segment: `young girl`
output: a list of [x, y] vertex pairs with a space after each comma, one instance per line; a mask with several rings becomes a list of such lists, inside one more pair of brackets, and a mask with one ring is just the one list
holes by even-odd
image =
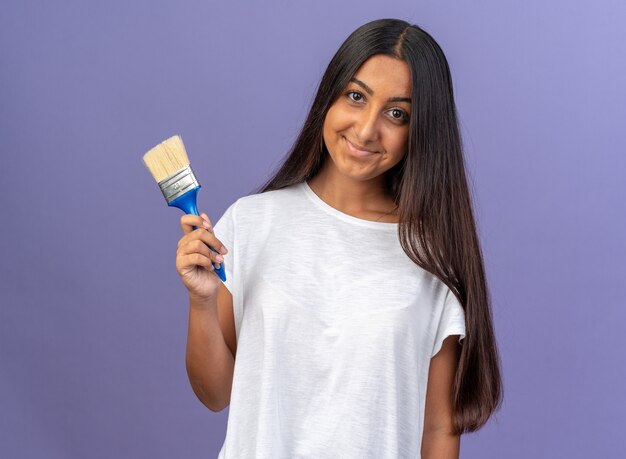
[[[257, 193], [237, 199], [214, 226], [206, 214], [181, 216], [182, 237], [178, 244], [176, 268], [189, 292], [190, 303], [187, 366], [190, 382], [198, 398], [214, 412], [229, 406], [227, 433], [218, 458], [459, 458], [460, 434], [479, 430], [501, 403], [502, 395], [499, 363], [482, 258], [469, 195], [449, 69], [442, 50], [430, 35], [417, 26], [397, 19], [380, 19], [361, 26], [346, 39], [329, 64], [303, 128], [279, 171]], [[212, 268], [224, 261], [227, 280], [223, 284]]]

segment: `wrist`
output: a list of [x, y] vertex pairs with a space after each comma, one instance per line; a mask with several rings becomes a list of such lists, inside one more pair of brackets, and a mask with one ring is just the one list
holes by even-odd
[[189, 298], [190, 308], [197, 310], [210, 310], [215, 303], [216, 305], [217, 300], [215, 295], [204, 296], [191, 293], [189, 293]]

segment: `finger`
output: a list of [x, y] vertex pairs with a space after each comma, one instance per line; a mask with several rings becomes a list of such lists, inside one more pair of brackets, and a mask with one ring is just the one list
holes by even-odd
[[200, 266], [204, 267], [209, 270], [214, 270], [213, 265], [210, 259], [200, 254], [196, 253], [192, 253], [187, 255], [178, 257], [177, 260], [177, 270], [180, 272], [191, 266]]
[[206, 213], [200, 213], [200, 215], [204, 221], [204, 229], [205, 227], [208, 231], [213, 232], [213, 225], [209, 217]]
[[223, 255], [228, 253], [228, 249], [224, 245], [215, 235], [213, 232], [205, 231], [198, 232], [197, 237], [201, 239], [205, 243], [216, 251]]
[[195, 253], [198, 253], [210, 259], [217, 264], [223, 262], [223, 256], [216, 252], [210, 249], [205, 242], [199, 239], [196, 239], [183, 246], [180, 250], [180, 254], [183, 256]]
[[212, 231], [212, 227], [210, 224], [210, 220], [207, 225], [207, 221], [200, 216], [192, 214], [184, 214], [180, 219], [180, 225], [182, 230], [185, 235], [191, 232], [196, 228], [193, 227], [202, 227], [205, 229]]
[[201, 253], [214, 261], [214, 263], [222, 263], [225, 255], [228, 251], [220, 241], [211, 233], [202, 229], [197, 229], [191, 233], [182, 237], [179, 241], [177, 251], [180, 255], [187, 255], [193, 253]]

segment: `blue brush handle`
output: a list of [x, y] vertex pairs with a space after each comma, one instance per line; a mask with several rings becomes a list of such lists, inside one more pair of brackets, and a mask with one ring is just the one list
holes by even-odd
[[[188, 191], [168, 204], [170, 206], [177, 207], [184, 211], [187, 214], [199, 215], [197, 207], [197, 191], [202, 187], [199, 184], [198, 186]], [[214, 270], [223, 282], [227, 281], [224, 268], [224, 262], [221, 262], [218, 269], [213, 261], [212, 263]], [[218, 251], [209, 246], [212, 251], [219, 253]], [[198, 227], [193, 226], [194, 231]]]

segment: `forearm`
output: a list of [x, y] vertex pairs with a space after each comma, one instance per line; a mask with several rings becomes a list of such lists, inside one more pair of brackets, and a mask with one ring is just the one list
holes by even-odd
[[216, 304], [202, 305], [190, 297], [189, 322], [186, 356], [186, 366], [189, 380], [196, 395], [204, 405], [213, 411], [218, 411], [224, 408], [229, 402], [234, 369], [234, 358], [224, 339], [218, 320]]
[[430, 432], [424, 432], [422, 440], [421, 455], [421, 459], [458, 459], [460, 452], [460, 435], [454, 435], [444, 431], [432, 431]]

